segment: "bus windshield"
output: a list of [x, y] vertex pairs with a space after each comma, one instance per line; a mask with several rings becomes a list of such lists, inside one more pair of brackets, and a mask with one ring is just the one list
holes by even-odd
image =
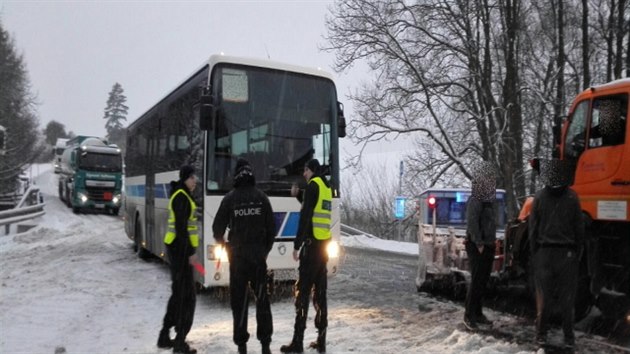
[[105, 154], [90, 152], [82, 152], [79, 161], [79, 168], [91, 171], [108, 172], [122, 172], [122, 159], [120, 155], [110, 154]]
[[238, 158], [245, 158], [251, 163], [258, 187], [270, 195], [288, 195], [293, 183], [304, 184], [303, 172], [305, 163], [312, 158], [317, 158], [322, 166], [322, 172], [330, 178], [332, 169], [338, 156], [337, 146], [331, 138], [336, 121], [336, 91], [333, 82], [324, 78], [276, 70], [230, 65], [219, 65], [213, 72], [212, 79], [213, 95], [219, 99], [220, 112], [217, 116], [212, 133], [208, 137], [207, 175], [206, 190], [210, 193], [225, 193], [233, 187], [233, 169]]

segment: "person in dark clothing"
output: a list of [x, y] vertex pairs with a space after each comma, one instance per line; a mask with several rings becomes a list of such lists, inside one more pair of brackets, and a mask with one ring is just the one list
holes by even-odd
[[[308, 183], [304, 194], [297, 234], [294, 243], [293, 259], [299, 262], [299, 278], [295, 286], [296, 290], [295, 301], [296, 314], [293, 339], [290, 344], [281, 346], [281, 353], [303, 353], [303, 340], [306, 324], [310, 293], [313, 291], [313, 303], [316, 311], [315, 320], [315, 326], [318, 330], [318, 336], [316, 341], [309, 345], [320, 353], [326, 352], [327, 310], [327, 264], [328, 260], [327, 247], [331, 237], [331, 216], [332, 194], [329, 182], [324, 178], [320, 176], [320, 165], [318, 160], [312, 159], [307, 162], [303, 175]], [[300, 195], [294, 187], [291, 193], [301, 201]]]
[[477, 329], [479, 324], [491, 324], [482, 311], [482, 300], [491, 271], [494, 258], [496, 234], [496, 207], [495, 203], [496, 191], [496, 179], [492, 165], [485, 162], [478, 166], [473, 176], [471, 196], [468, 201], [466, 209], [467, 231], [467, 237], [465, 245], [470, 264], [471, 280], [469, 285], [465, 302], [464, 325], [471, 330]]
[[534, 279], [536, 290], [536, 342], [543, 347], [546, 343], [551, 309], [559, 308], [562, 318], [562, 327], [564, 335], [564, 342], [566, 349], [573, 350], [575, 343], [575, 336], [573, 331], [574, 313], [579, 267], [579, 261], [583, 246], [584, 234], [584, 225], [580, 203], [577, 194], [568, 187], [571, 176], [571, 166], [563, 160], [552, 159], [541, 162], [541, 177], [546, 187], [536, 193], [529, 219], [529, 237], [534, 269]]
[[[270, 344], [273, 331], [272, 315], [269, 297], [267, 291], [267, 266], [266, 259], [273, 245], [275, 237], [275, 224], [272, 207], [267, 196], [262, 191], [255, 187], [255, 180], [251, 166], [247, 160], [239, 159], [235, 168], [234, 188], [223, 199], [217, 212], [213, 225], [214, 238], [217, 242], [226, 246], [230, 264], [230, 289], [231, 305], [233, 316], [233, 341], [238, 347], [239, 353], [247, 353], [246, 344], [250, 336], [247, 331], [249, 298], [248, 293], [249, 286], [253, 289], [256, 301], [257, 339], [261, 342], [263, 354], [270, 353]], [[225, 243], [224, 234], [229, 225], [229, 241]]]
[[[164, 240], [170, 265], [172, 284], [172, 293], [169, 299], [166, 313], [163, 320], [163, 325], [158, 338], [157, 346], [161, 348], [173, 348], [173, 353], [195, 354], [196, 350], [188, 345], [185, 340], [192, 326], [196, 302], [196, 292], [193, 274], [193, 264], [197, 263], [196, 248], [198, 244], [198, 231], [195, 213], [196, 205], [190, 195], [196, 186], [196, 179], [194, 167], [186, 165], [180, 169], [178, 182], [171, 182], [171, 195], [169, 203], [169, 215], [167, 232]], [[170, 327], [174, 327], [177, 334], [174, 342], [170, 337]]]

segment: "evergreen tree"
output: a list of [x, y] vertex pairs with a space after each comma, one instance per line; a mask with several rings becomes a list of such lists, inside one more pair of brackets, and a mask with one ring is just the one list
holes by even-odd
[[30, 85], [22, 56], [16, 52], [14, 43], [0, 21], [0, 126], [5, 127], [5, 151], [0, 161], [0, 194], [13, 192], [18, 181], [18, 177], [29, 164], [33, 162], [42, 151], [45, 145], [41, 143], [38, 124], [35, 109], [35, 98], [29, 90]]
[[126, 100], [122, 86], [118, 83], [115, 83], [110, 93], [107, 101], [107, 105], [105, 109], [105, 113], [103, 118], [107, 120], [105, 126], [107, 133], [107, 138], [110, 143], [116, 144], [122, 148], [124, 148], [125, 138], [125, 130], [123, 126], [123, 121], [126, 121], [126, 119], [128, 108], [125, 104]]
[[46, 126], [43, 132], [47, 143], [53, 146], [55, 145], [58, 138], [67, 138], [69, 137], [67, 133], [63, 124], [56, 121], [52, 120]]

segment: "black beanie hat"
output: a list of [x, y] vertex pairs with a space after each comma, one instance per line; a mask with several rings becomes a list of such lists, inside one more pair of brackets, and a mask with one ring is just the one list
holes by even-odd
[[237, 161], [234, 175], [236, 176], [244, 169], [249, 167], [250, 173], [252, 169], [250, 164], [249, 161], [243, 158], [239, 158]]
[[189, 165], [185, 165], [180, 168], [179, 175], [180, 181], [186, 181], [189, 177], [195, 173], [195, 168]]
[[320, 164], [318, 160], [316, 159], [312, 159], [308, 161], [305, 166], [306, 167], [313, 172], [313, 173], [318, 174], [320, 169]]

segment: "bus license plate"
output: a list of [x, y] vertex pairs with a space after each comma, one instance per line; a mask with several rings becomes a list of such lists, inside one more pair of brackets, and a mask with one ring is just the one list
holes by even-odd
[[275, 270], [274, 271], [274, 280], [286, 281], [289, 280], [296, 280], [297, 278], [298, 273], [293, 269], [277, 269]]

